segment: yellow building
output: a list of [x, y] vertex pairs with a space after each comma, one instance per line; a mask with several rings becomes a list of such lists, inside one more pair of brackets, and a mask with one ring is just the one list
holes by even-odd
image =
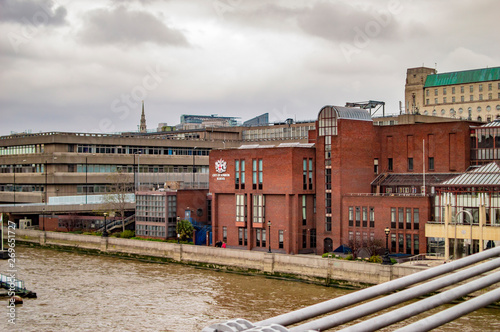
[[427, 223], [425, 227], [425, 235], [428, 241], [428, 252], [436, 254], [443, 257], [447, 260], [451, 258], [455, 259], [484, 250], [499, 244], [500, 238], [500, 162], [496, 161], [477, 168], [442, 183], [436, 187], [436, 191], [434, 211], [434, 220]]
[[471, 70], [438, 74], [435, 69], [423, 67], [408, 68], [405, 87], [405, 112], [409, 114], [419, 114], [460, 119], [466, 119], [487, 122], [500, 118], [500, 67]]

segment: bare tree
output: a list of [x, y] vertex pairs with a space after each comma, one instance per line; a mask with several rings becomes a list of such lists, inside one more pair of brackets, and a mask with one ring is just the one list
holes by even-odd
[[127, 202], [127, 195], [133, 192], [133, 185], [131, 182], [130, 175], [123, 172], [123, 171], [119, 170], [117, 172], [112, 174], [108, 177], [109, 189], [109, 194], [105, 196], [106, 209], [109, 211], [113, 211], [118, 214], [122, 220], [122, 231], [125, 231], [125, 209]]

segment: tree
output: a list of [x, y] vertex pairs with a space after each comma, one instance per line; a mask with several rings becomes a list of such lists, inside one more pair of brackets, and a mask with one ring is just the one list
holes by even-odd
[[116, 173], [111, 174], [108, 178], [109, 186], [109, 194], [105, 196], [104, 200], [108, 211], [114, 211], [119, 215], [122, 220], [122, 232], [125, 231], [125, 207], [128, 202], [127, 195], [133, 192], [133, 185], [129, 174], [125, 174], [122, 170], [117, 170]]
[[180, 240], [185, 241], [192, 237], [194, 229], [193, 225], [187, 220], [181, 220], [177, 223], [176, 228], [176, 233], [180, 235], [179, 236]]

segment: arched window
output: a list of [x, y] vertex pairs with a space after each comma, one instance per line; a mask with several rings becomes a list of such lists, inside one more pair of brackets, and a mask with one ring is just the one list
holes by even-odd
[[322, 109], [320, 113], [318, 118], [319, 132], [319, 136], [324, 136], [337, 135], [337, 115], [335, 110], [328, 106]]

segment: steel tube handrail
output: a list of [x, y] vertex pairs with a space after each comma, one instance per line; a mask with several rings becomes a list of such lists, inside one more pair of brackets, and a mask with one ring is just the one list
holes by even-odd
[[[341, 330], [338, 332], [352, 332], [357, 331], [361, 332], [372, 331], [388, 326], [436, 307], [440, 305], [445, 304], [478, 290], [482, 289], [498, 282], [500, 282], [500, 272], [495, 273], [481, 278], [431, 297], [392, 311]], [[420, 329], [416, 329], [412, 331], [423, 331]]]
[[500, 247], [496, 247], [455, 261], [394, 280], [390, 281], [365, 289], [304, 308], [287, 313], [264, 320], [254, 323], [258, 326], [265, 326], [273, 324], [277, 324], [285, 326], [297, 323], [335, 310], [385, 294], [392, 292], [429, 279], [481, 261], [490, 258], [495, 257], [500, 255]]
[[500, 287], [494, 290], [457, 305], [409, 325], [395, 331], [396, 332], [428, 331], [469, 313], [484, 307], [496, 301], [500, 301]]
[[[404, 302], [454, 284], [494, 269], [500, 267], [500, 257], [494, 260], [477, 266], [473, 266], [465, 270], [430, 281], [424, 284], [413, 287], [355, 307], [348, 309], [314, 321], [309, 322], [299, 326], [291, 328], [289, 332], [296, 332], [310, 330], [323, 330], [344, 324], [359, 318], [364, 317], [381, 310]], [[373, 324], [364, 324], [362, 329], [352, 328], [344, 331], [368, 331], [372, 329]], [[496, 278], [500, 280], [500, 272]], [[484, 288], [484, 285], [478, 289]], [[471, 292], [466, 292], [464, 295]]]

